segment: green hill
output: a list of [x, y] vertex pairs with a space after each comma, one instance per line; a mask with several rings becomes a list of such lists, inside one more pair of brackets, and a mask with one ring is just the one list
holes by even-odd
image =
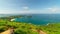
[[32, 29], [37, 30], [41, 30], [47, 33], [48, 34], [60, 34], [60, 23], [53, 24], [45, 25], [37, 25], [26, 23], [14, 22], [15, 21], [12, 22], [7, 20], [1, 19], [0, 20], [0, 32], [2, 32], [6, 30], [10, 27], [14, 27], [15, 28], [14, 33], [15, 34], [38, 34], [38, 32], [32, 31]]

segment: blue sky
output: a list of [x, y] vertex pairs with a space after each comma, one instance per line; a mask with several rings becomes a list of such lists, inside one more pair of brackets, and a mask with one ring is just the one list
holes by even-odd
[[28, 13], [33, 14], [31, 13], [36, 14], [42, 14], [40, 13], [45, 14], [51, 14], [60, 13], [60, 0], [0, 0], [0, 14], [30, 14]]

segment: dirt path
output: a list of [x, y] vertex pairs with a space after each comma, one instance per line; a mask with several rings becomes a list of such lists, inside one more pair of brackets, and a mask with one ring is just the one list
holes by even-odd
[[13, 34], [14, 33], [13, 29], [9, 29], [1, 33], [0, 34]]
[[[9, 29], [1, 33], [0, 34], [14, 34], [14, 29]], [[37, 32], [40, 34], [47, 34], [47, 33], [41, 30], [37, 30], [33, 29], [31, 30]]]
[[47, 34], [47, 33], [41, 30], [37, 30], [33, 29], [31, 30], [37, 32], [40, 34]]
[[39, 34], [47, 34], [47, 33], [41, 30], [40, 30]]

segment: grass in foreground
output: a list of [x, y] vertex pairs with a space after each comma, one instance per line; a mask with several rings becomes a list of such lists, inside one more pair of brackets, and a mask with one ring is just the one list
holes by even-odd
[[41, 30], [47, 33], [48, 34], [60, 34], [60, 23], [55, 24], [43, 25], [37, 25], [26, 23], [14, 22], [9, 22], [11, 21], [1, 19], [0, 22], [0, 32], [2, 32], [6, 30], [10, 27], [11, 27], [11, 26], [15, 28], [14, 33], [15, 34], [37, 34], [39, 33], [31, 30], [31, 29], [36, 30], [40, 29]]

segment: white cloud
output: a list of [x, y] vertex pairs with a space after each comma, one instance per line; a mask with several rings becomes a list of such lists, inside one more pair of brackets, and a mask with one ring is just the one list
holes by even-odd
[[[47, 8], [40, 10], [29, 10], [29, 7], [23, 7], [23, 10], [18, 10], [20, 11], [14, 10], [0, 10], [0, 14], [40, 14], [42, 13], [45, 14], [43, 13], [48, 14], [51, 13], [49, 14], [54, 13], [60, 13], [60, 8]], [[24, 9], [25, 9], [25, 10], [24, 11]]]
[[49, 8], [47, 9], [53, 12], [58, 11], [56, 10], [60, 10], [57, 8]]
[[54, 7], [50, 8], [47, 8], [45, 9], [51, 13], [60, 13], [60, 8]]
[[0, 10], [0, 14], [7, 14], [14, 13], [12, 10]]
[[26, 6], [24, 7], [22, 8], [24, 9], [28, 9], [30, 8]]
[[0, 14], [28, 14], [32, 12], [30, 11], [23, 11], [25, 10], [21, 11], [9, 10], [0, 10]]
[[29, 10], [29, 7], [28, 6], [24, 6], [23, 5], [22, 10], [27, 11]]

